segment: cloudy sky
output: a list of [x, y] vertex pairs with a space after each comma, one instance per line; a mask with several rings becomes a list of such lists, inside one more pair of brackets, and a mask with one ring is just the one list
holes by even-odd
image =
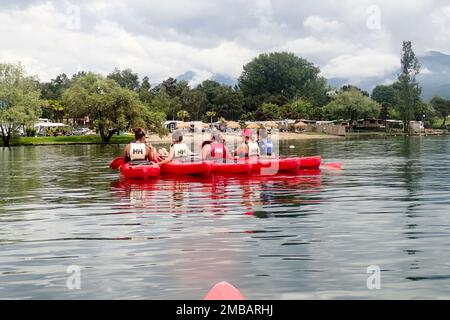
[[46, 81], [64, 72], [70, 75], [80, 70], [89, 70], [106, 74], [115, 68], [131, 68], [142, 76], [149, 75], [152, 83], [192, 70], [197, 74], [196, 83], [216, 73], [236, 78], [242, 72], [242, 66], [260, 53], [283, 50], [293, 52], [320, 66], [324, 77], [345, 77], [356, 81], [368, 77], [381, 77], [389, 74], [399, 66], [399, 58], [402, 40], [412, 40], [417, 55], [432, 50], [450, 53], [450, 4], [448, 0], [271, 0], [182, 0], [166, 0], [162, 1], [144, 0], [70, 0], [56, 1], [34, 0], [0, 0], [0, 61], [21, 62], [31, 74], [37, 74], [41, 80]]

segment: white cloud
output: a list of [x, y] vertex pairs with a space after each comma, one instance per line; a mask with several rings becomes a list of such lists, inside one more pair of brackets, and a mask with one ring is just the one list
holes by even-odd
[[42, 80], [46, 81], [60, 73], [65, 72], [69, 74], [79, 71], [80, 65], [95, 72], [106, 73], [112, 71], [114, 67], [124, 68], [129, 67], [138, 72], [141, 76], [150, 75], [152, 82], [160, 81], [170, 76], [176, 76], [190, 70], [197, 70], [197, 74], [218, 73], [234, 77], [239, 76], [243, 64], [249, 61], [257, 53], [231, 42], [223, 41], [213, 47], [205, 48], [199, 48], [171, 40], [160, 38], [156, 35], [134, 34], [126, 30], [115, 22], [104, 20], [98, 21], [89, 33], [68, 29], [66, 25], [67, 17], [65, 12], [59, 11], [50, 3], [30, 7], [25, 10], [12, 10], [8, 12], [0, 12], [0, 19], [2, 23], [0, 49], [0, 59], [4, 61], [22, 61], [24, 65], [31, 74], [38, 74]]
[[[267, 0], [234, 0], [212, 1], [208, 0], [184, 1], [131, 0], [126, 2], [117, 0], [95, 0], [89, 1], [24, 0], [20, 1], [4, 0], [0, 9], [0, 61], [22, 61], [29, 73], [39, 75], [42, 80], [48, 80], [63, 72], [71, 74], [83, 69], [107, 74], [116, 67], [123, 68], [130, 67], [142, 77], [148, 75], [153, 83], [182, 74], [190, 70], [198, 75], [198, 81], [210, 74], [221, 74], [233, 77], [239, 76], [243, 65], [262, 52], [281, 50], [293, 52], [322, 67], [323, 74], [330, 77], [358, 78], [385, 75], [398, 67], [402, 40], [412, 40], [416, 53], [420, 55], [425, 48], [434, 48], [439, 51], [450, 52], [450, 7], [447, 0], [397, 0], [343, 0], [339, 2], [328, 0], [315, 1]], [[382, 30], [368, 30], [366, 9], [373, 4], [380, 6]], [[81, 12], [81, 29], [69, 29], [67, 8], [71, 3], [79, 5]]]
[[310, 16], [308, 17], [307, 17], [303, 24], [306, 27], [311, 29], [315, 31], [332, 30], [334, 30], [338, 28], [340, 23], [336, 20], [330, 20], [330, 21], [318, 16]]
[[308, 37], [295, 39], [287, 42], [284, 44], [275, 48], [275, 50], [290, 51], [300, 55], [328, 54], [333, 56], [344, 53], [351, 52], [357, 49], [357, 45], [347, 41], [333, 38], [331, 37], [327, 37], [323, 39], [319, 39], [311, 36]]
[[379, 77], [384, 76], [400, 67], [400, 63], [398, 55], [381, 52], [371, 49], [364, 49], [352, 54], [348, 54], [339, 56], [331, 60], [322, 70], [323, 75], [328, 78], [339, 77], [348, 77], [352, 79], [358, 79], [368, 77]]

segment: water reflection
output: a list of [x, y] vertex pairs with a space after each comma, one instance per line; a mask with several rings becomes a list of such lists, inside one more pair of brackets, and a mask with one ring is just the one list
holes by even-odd
[[188, 214], [192, 212], [210, 214], [217, 216], [225, 215], [231, 207], [236, 211], [244, 214], [262, 218], [279, 215], [280, 213], [269, 211], [264, 207], [300, 206], [310, 204], [316, 204], [320, 202], [320, 197], [310, 195], [319, 194], [321, 186], [321, 170], [302, 170], [295, 173], [281, 174], [272, 176], [240, 175], [229, 176], [225, 175], [197, 176], [165, 176], [151, 180], [140, 180], [120, 179], [111, 184], [113, 194], [118, 198], [117, 204], [122, 210], [117, 213], [123, 213], [125, 208], [130, 212], [147, 212], [160, 213], [167, 212], [171, 214]]

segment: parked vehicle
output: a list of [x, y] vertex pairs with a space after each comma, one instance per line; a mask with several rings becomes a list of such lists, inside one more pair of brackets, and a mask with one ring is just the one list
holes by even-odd
[[91, 132], [91, 130], [87, 128], [77, 128], [79, 129], [75, 129], [71, 131], [71, 134], [76, 136], [87, 135]]

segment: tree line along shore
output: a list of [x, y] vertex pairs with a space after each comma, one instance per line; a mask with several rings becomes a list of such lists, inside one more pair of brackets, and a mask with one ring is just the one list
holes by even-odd
[[[245, 65], [235, 86], [227, 86], [211, 80], [207, 80], [193, 88], [186, 82], [170, 78], [155, 86], [150, 85], [150, 77], [146, 76], [141, 79], [130, 69], [116, 70], [106, 76], [86, 71], [79, 72], [71, 77], [62, 74], [48, 82], [40, 82], [36, 76], [29, 76], [20, 64], [0, 63], [0, 132], [3, 146], [22, 144], [69, 143], [115, 143], [128, 140], [128, 136], [117, 136], [117, 132], [125, 132], [134, 127], [142, 127], [162, 138], [167, 135], [167, 130], [163, 125], [166, 119], [210, 122], [219, 120], [250, 121], [261, 121], [287, 119], [308, 120], [345, 120], [351, 125], [362, 119], [399, 120], [406, 135], [411, 131], [410, 124], [412, 120], [423, 121], [427, 128], [447, 129], [447, 119], [450, 113], [450, 101], [437, 96], [428, 102], [422, 101], [420, 84], [415, 80], [420, 71], [420, 62], [414, 53], [411, 42], [405, 41], [402, 46], [401, 67], [397, 80], [391, 85], [377, 85], [370, 94], [351, 84], [338, 88], [331, 88], [320, 74], [320, 69], [312, 63], [290, 52], [277, 52], [261, 54]], [[34, 123], [40, 118], [46, 118], [75, 127], [84, 119], [89, 119], [89, 127], [97, 132], [98, 136], [86, 137], [35, 137]], [[20, 131], [30, 137], [17, 137]]]

